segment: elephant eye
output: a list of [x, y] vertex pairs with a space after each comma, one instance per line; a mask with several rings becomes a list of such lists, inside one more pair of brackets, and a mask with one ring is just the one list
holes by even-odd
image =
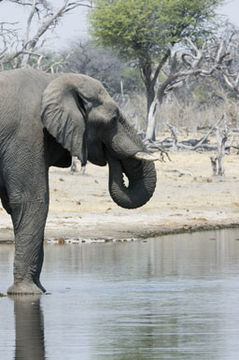
[[111, 118], [110, 123], [110, 127], [112, 127], [116, 126], [116, 125], [118, 121], [118, 117], [119, 116], [115, 115]]
[[113, 116], [112, 117], [111, 122], [114, 123], [118, 121], [119, 117], [119, 111], [117, 108], [114, 112]]

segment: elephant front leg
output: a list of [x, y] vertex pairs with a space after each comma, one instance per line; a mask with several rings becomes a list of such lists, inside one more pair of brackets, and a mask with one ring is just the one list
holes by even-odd
[[15, 248], [14, 271], [14, 283], [8, 290], [8, 294], [40, 294], [46, 291], [41, 284], [40, 279], [41, 268], [42, 268], [44, 252], [43, 247], [44, 231], [48, 209], [48, 201], [33, 200], [20, 203], [11, 203], [11, 213], [15, 235]]

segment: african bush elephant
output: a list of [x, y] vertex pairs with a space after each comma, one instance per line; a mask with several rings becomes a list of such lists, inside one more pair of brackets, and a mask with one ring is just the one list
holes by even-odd
[[[0, 196], [3, 206], [11, 216], [13, 224], [15, 239], [14, 283], [8, 290], [8, 294], [37, 294], [45, 291], [40, 282], [40, 276], [43, 260], [43, 240], [45, 224], [48, 211], [49, 196], [48, 181], [48, 170], [50, 166], [67, 167], [71, 166], [71, 156], [77, 156], [84, 165], [88, 161], [100, 166], [109, 165], [109, 191], [112, 198], [118, 205], [128, 209], [142, 206], [150, 199], [154, 191], [156, 183], [156, 173], [152, 155], [147, 152], [142, 142], [100, 82], [85, 75], [75, 74], [62, 74], [54, 75], [28, 69], [20, 69], [0, 72]], [[123, 178], [123, 173], [128, 177], [129, 183], [126, 187]]]

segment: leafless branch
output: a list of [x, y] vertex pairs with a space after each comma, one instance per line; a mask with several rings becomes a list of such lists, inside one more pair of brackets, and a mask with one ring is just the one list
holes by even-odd
[[194, 146], [193, 150], [195, 150], [201, 146], [215, 130], [216, 129], [217, 129], [219, 125], [222, 121], [224, 118], [224, 113], [221, 118], [213, 125], [205, 136]]
[[187, 38], [187, 42], [192, 48], [192, 54], [183, 53], [181, 58], [186, 67], [190, 67], [189, 71], [185, 69], [184, 70], [174, 71], [177, 67], [177, 61], [176, 52], [173, 56], [170, 72], [168, 75], [166, 80], [158, 86], [157, 96], [161, 103], [163, 97], [167, 92], [171, 91], [189, 77], [194, 76], [210, 76], [217, 70], [221, 70], [224, 61], [230, 54], [223, 46], [223, 40], [219, 45], [215, 55], [214, 56], [215, 62], [207, 68], [203, 66], [199, 67], [205, 55], [204, 53], [206, 45], [203, 45], [202, 49], [198, 49], [196, 45], [191, 40]]
[[[67, 13], [81, 6], [92, 7], [92, 1], [88, 0], [74, 1], [64, 0], [57, 10], [53, 11], [51, 5], [47, 0], [8, 0], [11, 2], [23, 6], [29, 7], [29, 14], [27, 18], [24, 38], [22, 42], [20, 42], [17, 36], [17, 49], [9, 56], [3, 59], [3, 57], [10, 49], [10, 42], [7, 36], [14, 36], [10, 32], [10, 26], [15, 23], [8, 23], [8, 32], [3, 33], [3, 25], [6, 30], [6, 23], [0, 22], [0, 35], [3, 45], [3, 49], [0, 49], [0, 58], [4, 62], [1, 62], [2, 65], [8, 62], [10, 63], [20, 57], [21, 58], [19, 66], [24, 68], [28, 66], [30, 57], [37, 55], [38, 49], [42, 46], [43, 42], [40, 44], [43, 37], [48, 30], [54, 28], [58, 23], [59, 19], [63, 17]], [[33, 21], [34, 17], [37, 17], [39, 25], [34, 34], [33, 32]], [[17, 31], [11, 30], [17, 34]]]

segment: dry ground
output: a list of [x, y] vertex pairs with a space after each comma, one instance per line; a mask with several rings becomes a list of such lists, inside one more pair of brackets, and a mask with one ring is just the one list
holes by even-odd
[[[88, 164], [85, 176], [79, 174], [71, 175], [69, 169], [52, 168], [50, 175], [51, 202], [46, 231], [46, 239], [65, 239], [69, 238], [84, 239], [119, 239], [143, 237], [165, 233], [220, 227], [239, 226], [239, 156], [235, 154], [226, 156], [225, 160], [226, 176], [222, 178], [213, 178], [209, 157], [210, 153], [203, 154], [194, 152], [179, 152], [170, 154], [172, 162], [156, 163], [158, 180], [154, 196], [144, 207], [134, 210], [126, 210], [118, 207], [111, 199], [108, 193], [108, 167], [101, 168]], [[0, 207], [0, 240], [9, 240], [13, 238], [10, 219], [4, 210]]]

